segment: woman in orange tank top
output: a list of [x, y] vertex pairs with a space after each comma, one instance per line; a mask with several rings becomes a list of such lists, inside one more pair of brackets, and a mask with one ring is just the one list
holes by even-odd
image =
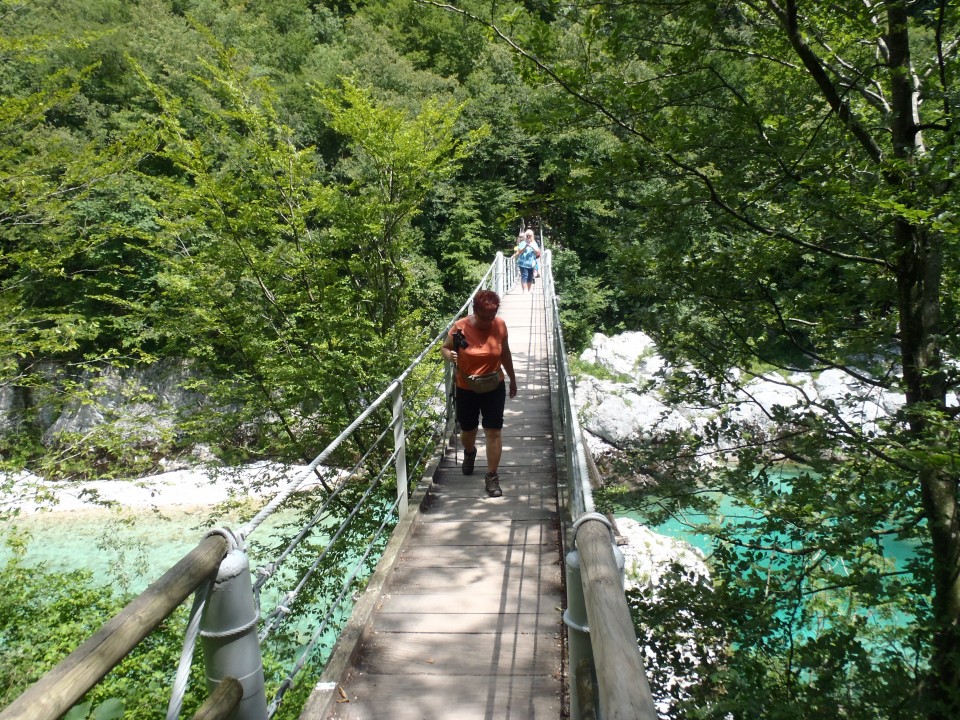
[[504, 369], [509, 379], [509, 398], [517, 395], [517, 385], [505, 321], [496, 316], [501, 300], [495, 292], [482, 289], [473, 298], [474, 313], [454, 323], [440, 350], [445, 360], [456, 364], [456, 411], [461, 430], [460, 436], [464, 451], [462, 470], [465, 475], [473, 474], [477, 454], [476, 439], [481, 420], [486, 444], [487, 470], [485, 477], [485, 489], [492, 498], [503, 495], [499, 484], [498, 467], [502, 452], [502, 433], [504, 409], [507, 392], [504, 380]]

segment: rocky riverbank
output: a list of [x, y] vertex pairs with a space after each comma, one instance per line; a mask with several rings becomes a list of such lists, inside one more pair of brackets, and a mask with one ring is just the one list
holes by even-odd
[[[274, 463], [259, 462], [237, 468], [215, 468], [207, 466], [173, 470], [132, 480], [100, 480], [81, 482], [54, 482], [24, 472], [14, 476], [12, 486], [0, 499], [0, 509], [10, 510], [16, 508], [23, 514], [47, 513], [106, 512], [116, 509], [146, 509], [210, 507], [235, 499], [268, 498], [304, 471], [306, 466], [286, 466]], [[308, 489], [318, 484], [314, 478], [302, 484], [301, 489]]]

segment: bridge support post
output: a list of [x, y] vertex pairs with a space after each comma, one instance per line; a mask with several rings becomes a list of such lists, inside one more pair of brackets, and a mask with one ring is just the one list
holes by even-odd
[[258, 613], [255, 605], [248, 557], [242, 549], [236, 548], [228, 553], [220, 565], [216, 580], [208, 598], [201, 618], [200, 629], [208, 691], [212, 693], [226, 678], [231, 677], [239, 681], [243, 690], [241, 699], [235, 711], [229, 716], [229, 720], [267, 720], [264, 674], [257, 632]]
[[395, 454], [395, 468], [397, 484], [398, 510], [398, 518], [404, 518], [408, 510], [408, 485], [406, 459], [405, 430], [404, 425], [402, 383], [396, 383], [392, 391], [393, 430]]
[[572, 550], [565, 556], [565, 569], [567, 593], [567, 608], [564, 612], [563, 619], [568, 628], [568, 671], [573, 675], [569, 684], [570, 696], [570, 717], [575, 720], [585, 717], [586, 707], [581, 708], [581, 703], [592, 704], [589, 697], [583, 697], [585, 689], [594, 685], [596, 681], [593, 669], [593, 656], [581, 576], [580, 557], [578, 550]]
[[[616, 664], [616, 658], [609, 657], [604, 638], [611, 631], [606, 625], [607, 617], [623, 605], [629, 623], [629, 612], [622, 600], [625, 565], [625, 558], [616, 545], [610, 521], [598, 512], [586, 512], [573, 523], [572, 549], [566, 556], [567, 601], [568, 607], [562, 618], [569, 629], [569, 667], [574, 676], [571, 685], [571, 718], [583, 719], [603, 716], [599, 704], [611, 698], [610, 686], [617, 684], [611, 666]], [[629, 654], [629, 659], [640, 663], [639, 671], [647, 697], [649, 696], [639, 651], [634, 647]], [[645, 705], [646, 698], [641, 697], [639, 706], [644, 706], [635, 718], [656, 718]], [[591, 637], [590, 614], [601, 620], [596, 638]], [[578, 534], [583, 531], [583, 547], [578, 546]], [[628, 692], [626, 707], [635, 699]], [[602, 567], [603, 577], [598, 576], [597, 567]], [[594, 652], [600, 654], [595, 662]]]
[[507, 291], [505, 264], [504, 256], [502, 252], [497, 252], [494, 262], [493, 278], [494, 282], [494, 290], [502, 299]]
[[458, 427], [456, 422], [455, 413], [455, 366], [449, 363], [444, 363], [445, 410], [446, 414], [446, 423], [445, 435], [449, 435], [454, 442], [458, 439], [456, 435]]

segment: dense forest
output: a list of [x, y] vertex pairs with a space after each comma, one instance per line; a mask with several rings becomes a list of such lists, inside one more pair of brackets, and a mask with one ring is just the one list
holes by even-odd
[[[460, 305], [496, 252], [508, 250], [522, 222], [543, 228], [552, 249], [568, 350], [581, 350], [595, 331], [644, 330], [668, 360], [675, 400], [719, 409], [714, 421], [665, 442], [630, 447], [614, 470], [623, 496], [644, 507], [641, 477], [657, 479], [651, 518], [692, 506], [712, 517], [711, 591], [681, 592], [654, 607], [635, 596], [638, 628], [653, 628], [657, 652], [671, 655], [671, 635], [696, 620], [704, 645], [720, 649], [703, 668], [677, 657], [671, 663], [699, 681], [674, 693], [654, 679], [671, 718], [955, 718], [960, 716], [960, 324], [960, 228], [957, 207], [960, 6], [947, 0], [634, 0], [623, 2], [365, 0], [0, 0], [0, 382], [3, 484], [21, 470], [63, 479], [148, 474], [159, 460], [208, 446], [220, 462], [309, 460], [420, 350], [422, 337]], [[18, 590], [0, 600], [1, 705], [75, 643], [110, 603], [73, 583], [43, 584], [14, 561], [3, 570], [4, 586]], [[108, 374], [172, 364], [189, 367], [189, 390], [204, 400], [141, 443], [128, 422], [104, 423], [93, 433], [48, 432], [59, 408], [97, 404]], [[772, 409], [779, 431], [762, 434], [721, 412], [727, 395], [748, 377], [817, 373], [838, 368], [872, 388], [903, 394], [899, 408], [872, 423], [856, 424], [846, 411], [862, 397]], [[906, 569], [892, 567], [883, 546], [891, 537], [917, 548]], [[719, 496], [754, 513], [734, 528], [716, 509]], [[148, 648], [170, 669], [178, 649], [174, 631]], [[144, 696], [123, 677], [112, 681], [100, 697]], [[706, 466], [697, 459], [719, 444], [725, 461]], [[149, 676], [160, 698], [168, 680]]]

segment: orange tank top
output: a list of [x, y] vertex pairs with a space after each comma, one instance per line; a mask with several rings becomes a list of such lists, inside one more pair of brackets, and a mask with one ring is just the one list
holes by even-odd
[[501, 317], [495, 317], [489, 331], [482, 331], [472, 324], [468, 317], [457, 321], [449, 332], [452, 337], [458, 329], [462, 330], [468, 346], [463, 349], [456, 349], [458, 356], [456, 379], [458, 387], [469, 389], [462, 376], [471, 375], [483, 375], [498, 371], [502, 380], [504, 376], [501, 370], [501, 359], [503, 346], [507, 340], [507, 326]]

